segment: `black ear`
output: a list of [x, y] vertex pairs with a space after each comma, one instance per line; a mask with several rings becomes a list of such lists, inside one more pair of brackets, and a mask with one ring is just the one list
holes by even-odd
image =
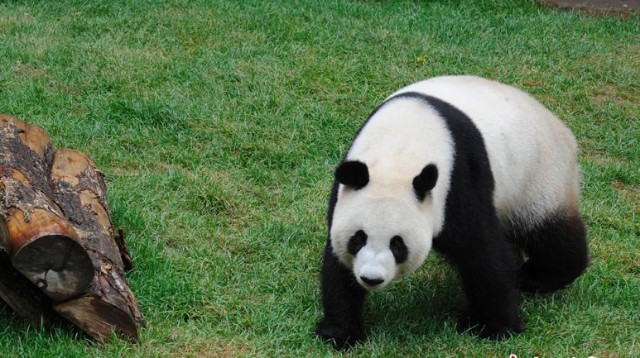
[[414, 190], [419, 200], [423, 201], [428, 191], [432, 190], [436, 183], [438, 175], [438, 169], [434, 164], [430, 164], [425, 166], [421, 173], [413, 179], [413, 184]]
[[359, 161], [345, 161], [338, 166], [335, 172], [335, 178], [338, 182], [342, 184], [356, 189], [357, 190], [362, 188], [368, 184], [369, 180], [369, 175], [367, 165]]

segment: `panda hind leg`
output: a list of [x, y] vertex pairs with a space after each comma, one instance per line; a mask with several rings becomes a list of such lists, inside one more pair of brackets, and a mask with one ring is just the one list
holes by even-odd
[[523, 235], [518, 235], [518, 240], [529, 258], [522, 266], [520, 272], [520, 288], [522, 292], [537, 293], [549, 293], [566, 287], [581, 275], [587, 267], [589, 259], [585, 225], [577, 212], [573, 214], [552, 218]]

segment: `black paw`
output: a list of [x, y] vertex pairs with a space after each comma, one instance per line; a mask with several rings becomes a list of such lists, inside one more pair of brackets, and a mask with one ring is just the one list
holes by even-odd
[[343, 350], [352, 347], [364, 341], [364, 332], [362, 328], [350, 329], [337, 324], [330, 323], [324, 320], [318, 323], [315, 334], [326, 342], [331, 343], [336, 349]]
[[534, 278], [523, 278], [520, 283], [520, 290], [525, 293], [534, 294], [544, 294], [553, 292], [559, 289], [564, 288], [562, 287], [550, 286], [547, 282]]
[[504, 340], [509, 338], [517, 333], [521, 333], [523, 330], [523, 323], [519, 317], [514, 319], [510, 323], [492, 322], [494, 321], [484, 322], [479, 322], [481, 321], [463, 315], [458, 321], [457, 328], [458, 333], [463, 333], [467, 332], [472, 335], [491, 340]]
[[541, 270], [535, 268], [531, 265], [527, 263], [522, 268], [520, 274], [520, 289], [522, 292], [534, 294], [544, 294], [553, 292], [564, 288], [569, 284], [563, 280], [556, 277]]

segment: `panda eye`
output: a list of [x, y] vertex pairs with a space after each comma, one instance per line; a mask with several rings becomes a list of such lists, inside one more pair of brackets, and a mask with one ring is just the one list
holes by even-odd
[[366, 245], [367, 237], [366, 233], [364, 231], [360, 230], [359, 229], [350, 239], [347, 248], [349, 253], [354, 256]]
[[400, 264], [406, 261], [408, 256], [408, 250], [401, 236], [394, 236], [391, 240], [390, 245], [390, 249], [396, 261], [396, 263]]

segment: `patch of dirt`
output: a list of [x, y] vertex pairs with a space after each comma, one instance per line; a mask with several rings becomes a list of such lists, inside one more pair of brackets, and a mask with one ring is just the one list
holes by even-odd
[[17, 75], [21, 75], [33, 78], [46, 76], [47, 72], [43, 69], [36, 68], [28, 65], [22, 64], [17, 64], [13, 69], [14, 74]]
[[640, 0], [543, 0], [543, 3], [554, 8], [565, 10], [575, 10], [589, 13], [598, 14], [615, 13], [628, 16], [631, 13], [636, 12], [634, 13], [640, 12]]
[[[636, 203], [640, 203], [640, 189], [636, 187], [629, 185], [623, 183], [619, 181], [613, 181], [612, 186], [615, 190], [623, 196], [631, 201]], [[640, 210], [640, 204], [634, 205], [637, 206], [636, 210]]]

